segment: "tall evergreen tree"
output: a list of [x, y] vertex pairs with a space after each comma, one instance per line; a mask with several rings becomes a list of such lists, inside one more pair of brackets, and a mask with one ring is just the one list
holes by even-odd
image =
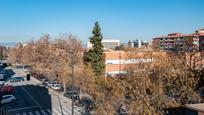
[[0, 60], [2, 60], [4, 58], [3, 51], [4, 50], [2, 45], [1, 47], [0, 45]]
[[104, 64], [103, 48], [102, 41], [103, 37], [102, 35], [100, 26], [98, 22], [95, 22], [95, 25], [92, 32], [93, 35], [94, 36], [90, 37], [90, 43], [93, 45], [91, 49], [87, 52], [86, 59], [87, 62], [90, 63], [93, 70], [97, 77], [103, 75], [104, 71], [105, 63]]

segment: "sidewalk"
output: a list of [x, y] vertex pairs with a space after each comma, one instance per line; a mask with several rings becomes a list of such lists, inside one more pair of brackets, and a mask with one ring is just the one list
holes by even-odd
[[[38, 85], [43, 85], [43, 86], [48, 88], [49, 93], [55, 95], [59, 96], [62, 100], [63, 102], [72, 103], [72, 100], [66, 97], [61, 94], [59, 94], [59, 92], [54, 91], [56, 90], [51, 89], [48, 87], [42, 84], [42, 82], [37, 79], [33, 77], [31, 77], [31, 81], [36, 83]], [[75, 110], [76, 110], [82, 113], [84, 112], [83, 107], [74, 106]]]

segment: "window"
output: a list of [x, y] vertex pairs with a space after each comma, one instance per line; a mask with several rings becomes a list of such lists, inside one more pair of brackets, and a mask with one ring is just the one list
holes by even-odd
[[198, 41], [192, 41], [194, 42], [192, 43], [197, 45], [198, 43]]

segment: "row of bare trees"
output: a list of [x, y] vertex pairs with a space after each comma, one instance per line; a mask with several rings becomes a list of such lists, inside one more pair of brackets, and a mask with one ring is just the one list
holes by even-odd
[[[29, 41], [26, 45], [24, 44], [19, 44], [9, 52], [8, 61], [14, 64], [26, 64], [31, 65], [34, 72], [41, 76], [45, 76], [50, 78], [49, 79], [55, 80], [64, 84], [64, 87], [66, 84], [70, 84], [71, 80], [71, 67], [73, 64], [75, 68], [75, 72], [79, 72], [81, 71], [82, 61], [82, 57], [83, 51], [81, 41], [77, 39], [76, 38], [75, 36], [64, 34], [65, 35], [60, 35], [59, 38], [53, 39], [48, 35], [46, 35], [42, 36], [39, 40], [35, 41]], [[73, 58], [71, 57], [74, 56]]]
[[[163, 114], [165, 108], [181, 106], [188, 103], [196, 103], [201, 101], [201, 99], [195, 91], [197, 85], [199, 81], [199, 79], [194, 72], [190, 71], [188, 67], [185, 66], [185, 60], [178, 56], [171, 57], [171, 56], [153, 52], [154, 51], [145, 52], [142, 58], [148, 58], [152, 59], [152, 63], [144, 63], [129, 65], [129, 73], [126, 77], [122, 78], [110, 78], [100, 77], [96, 79], [95, 75], [92, 70], [90, 66], [83, 63], [83, 52], [82, 43], [76, 37], [69, 35], [61, 35], [59, 38], [52, 40], [49, 35], [45, 35], [37, 41], [31, 41], [24, 45], [20, 44], [16, 47], [11, 50], [8, 57], [8, 60], [13, 63], [20, 63], [27, 64], [31, 65], [34, 71], [40, 75], [43, 75], [49, 77], [49, 79], [57, 80], [65, 85], [71, 83], [71, 67], [74, 66], [75, 83], [84, 91], [89, 93], [93, 97], [96, 102], [96, 114], [103, 115], [112, 115], [120, 112], [126, 108], [130, 115], [152, 114]], [[131, 53], [132, 58], [140, 58]], [[138, 70], [144, 70], [142, 71], [136, 71]]]

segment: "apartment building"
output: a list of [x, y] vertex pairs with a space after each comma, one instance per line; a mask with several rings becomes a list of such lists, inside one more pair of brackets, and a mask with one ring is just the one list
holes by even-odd
[[136, 48], [141, 48], [143, 46], [148, 46], [149, 43], [147, 41], [139, 40], [129, 40], [128, 45], [129, 47]]
[[204, 29], [199, 29], [201, 30], [197, 30], [195, 33], [191, 34], [172, 33], [167, 35], [167, 36], [154, 37], [153, 40], [152, 45], [153, 49], [158, 50], [171, 51], [175, 51], [184, 52], [190, 50], [195, 50], [200, 51], [204, 50]]
[[[141, 52], [133, 52], [129, 53], [131, 52], [119, 51], [108, 51], [104, 52], [105, 54], [105, 75], [107, 76], [111, 76], [118, 75], [127, 74], [127, 73], [129, 69], [130, 65], [135, 64], [144, 63], [148, 63], [152, 61], [152, 59], [150, 58], [143, 58], [143, 56], [141, 56], [145, 53]], [[131, 56], [131, 55], [134, 55], [133, 54], [138, 56], [135, 57]], [[128, 54], [132, 54], [130, 55]]]

